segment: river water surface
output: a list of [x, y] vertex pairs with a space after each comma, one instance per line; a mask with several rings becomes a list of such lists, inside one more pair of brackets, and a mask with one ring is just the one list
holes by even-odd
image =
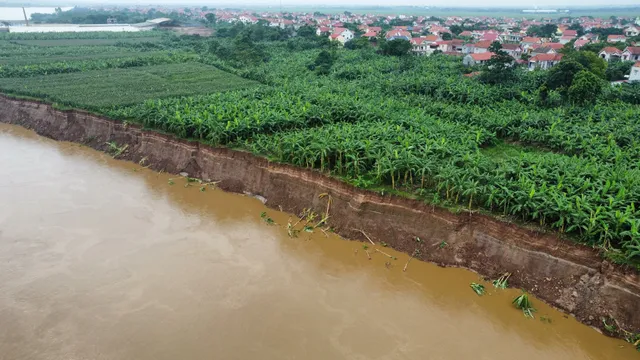
[[[496, 291], [487, 283], [488, 294], [480, 298], [469, 287], [470, 282], [482, 282], [477, 275], [463, 269], [446, 269], [417, 261], [410, 262], [406, 272], [401, 271], [409, 256], [380, 248], [399, 260], [393, 260], [370, 249], [372, 260], [368, 259], [361, 243], [344, 240], [318, 231], [290, 239], [285, 228], [290, 215], [267, 209], [259, 200], [211, 189], [201, 192], [198, 185], [185, 187], [186, 181], [180, 177], [153, 172], [133, 163], [112, 160], [109, 156], [75, 144], [54, 142], [17, 127], [0, 124], [0, 276], [0, 360], [57, 359], [398, 359], [594, 359], [638, 359], [638, 353], [623, 341], [610, 339], [533, 299], [537, 318], [527, 319], [510, 304], [518, 290]], [[260, 215], [264, 211], [277, 225], [268, 225]]]

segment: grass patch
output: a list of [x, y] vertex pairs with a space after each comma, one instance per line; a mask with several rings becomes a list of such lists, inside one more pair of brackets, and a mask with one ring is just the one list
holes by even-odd
[[222, 71], [214, 67], [198, 63], [184, 63], [152, 66], [136, 68], [99, 70], [76, 73], [39, 76], [28, 78], [8, 78], [0, 79], [0, 89], [10, 93], [38, 97], [54, 102], [90, 109], [97, 109], [107, 107], [140, 103], [150, 99], [178, 96], [185, 96], [248, 88], [256, 85], [257, 83]]
[[482, 154], [491, 158], [495, 160], [504, 160], [512, 158], [516, 158], [520, 157], [522, 153], [533, 153], [539, 155], [547, 153], [544, 149], [528, 146], [524, 146], [516, 143], [501, 141], [496, 144], [496, 145], [481, 149]]

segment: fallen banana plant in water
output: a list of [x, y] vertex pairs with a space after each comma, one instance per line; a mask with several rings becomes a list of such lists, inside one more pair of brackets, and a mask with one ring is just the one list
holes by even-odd
[[481, 296], [485, 294], [485, 289], [484, 285], [479, 284], [475, 283], [471, 283], [470, 286], [477, 295]]
[[508, 286], [508, 280], [511, 275], [510, 273], [505, 273], [499, 278], [493, 281], [493, 285], [495, 288], [502, 289], [506, 289]]
[[512, 303], [514, 304], [516, 308], [522, 310], [526, 318], [527, 317], [532, 318], [534, 317], [533, 312], [537, 311], [533, 307], [531, 303], [527, 294], [525, 293], [524, 293], [514, 299]]

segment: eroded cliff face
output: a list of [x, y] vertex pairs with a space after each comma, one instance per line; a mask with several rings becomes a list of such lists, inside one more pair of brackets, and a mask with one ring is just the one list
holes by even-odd
[[[323, 214], [326, 210], [328, 197], [319, 196], [328, 193], [332, 199], [329, 222], [340, 235], [348, 238], [366, 240], [360, 230], [364, 231], [373, 240], [410, 254], [419, 248], [422, 259], [446, 266], [465, 267], [491, 279], [507, 272], [513, 273], [509, 285], [525, 289], [548, 303], [573, 315], [586, 324], [602, 328], [602, 318], [613, 318], [627, 330], [640, 331], [640, 279], [637, 273], [613, 266], [603, 260], [593, 250], [548, 234], [527, 229], [479, 214], [455, 214], [417, 201], [363, 191], [317, 172], [274, 163], [247, 153], [188, 142], [79, 111], [60, 111], [42, 103], [0, 97], [0, 122], [19, 125], [56, 140], [76, 142], [104, 151], [108, 149], [107, 142], [114, 142], [119, 146], [128, 145], [121, 158], [138, 162], [144, 158], [151, 168], [172, 173], [187, 172], [190, 176], [219, 182], [219, 187], [228, 191], [259, 195], [267, 199], [267, 206], [298, 214], [306, 207]], [[448, 244], [443, 247], [439, 245], [444, 241]]]

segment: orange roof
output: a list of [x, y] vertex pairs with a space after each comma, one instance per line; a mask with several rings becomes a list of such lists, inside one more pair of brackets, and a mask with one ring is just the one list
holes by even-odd
[[494, 41], [486, 40], [484, 41], [480, 41], [474, 44], [474, 47], [479, 48], [489, 48], [493, 42]]
[[470, 54], [470, 55], [474, 61], [485, 61], [491, 59], [491, 57], [495, 54], [491, 52], [486, 52], [484, 53], [478, 53]]

